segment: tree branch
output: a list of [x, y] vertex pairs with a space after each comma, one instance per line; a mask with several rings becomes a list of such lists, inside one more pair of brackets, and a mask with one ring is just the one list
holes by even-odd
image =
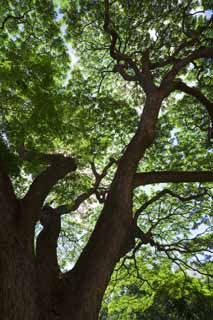
[[95, 194], [99, 202], [102, 203], [105, 201], [105, 195], [101, 195], [98, 190], [98, 189], [103, 178], [107, 175], [109, 168], [116, 162], [112, 157], [109, 162], [104, 168], [101, 174], [100, 175], [97, 171], [94, 163], [91, 163], [91, 167], [95, 178], [95, 181], [93, 185], [88, 191], [81, 194], [75, 199], [73, 204], [71, 206], [65, 205], [60, 206], [55, 209], [59, 215], [63, 215], [77, 210], [84, 201], [88, 199], [91, 195]]
[[194, 87], [190, 87], [180, 80], [173, 82], [173, 87], [175, 90], [179, 90], [192, 96], [196, 98], [199, 102], [205, 106], [209, 114], [212, 123], [213, 125], [213, 102], [209, 101], [202, 93], [199, 89]]
[[213, 48], [211, 47], [200, 47], [190, 54], [184, 58], [180, 59], [177, 59], [172, 68], [166, 75], [163, 79], [161, 85], [162, 88], [164, 88], [168, 87], [167, 91], [168, 89], [170, 92], [170, 87], [177, 74], [186, 66], [191, 62], [192, 62], [197, 59], [204, 58], [213, 58]]
[[60, 217], [55, 210], [50, 207], [45, 206], [41, 211], [40, 220], [43, 227], [42, 231], [38, 235], [36, 243], [36, 259], [37, 275], [39, 283], [39, 292], [40, 298], [39, 302], [41, 306], [43, 311], [48, 309], [51, 301], [51, 297], [56, 285], [59, 278], [60, 270], [58, 263], [57, 256], [57, 242], [61, 228], [61, 224]]
[[151, 172], [137, 173], [135, 174], [134, 183], [133, 185], [135, 188], [140, 186], [157, 183], [174, 183], [195, 182], [213, 182], [213, 171], [202, 171], [198, 172], [194, 171], [189, 172], [179, 171], [166, 171], [162, 172]]
[[180, 258], [176, 257], [173, 258], [170, 254], [176, 252], [180, 254], [189, 253], [195, 253], [195, 257], [196, 257], [196, 253], [200, 253], [202, 251], [206, 251], [205, 249], [203, 250], [194, 250], [196, 251], [188, 250], [189, 251], [182, 249], [184, 248], [173, 247], [169, 244], [162, 244], [154, 240], [153, 237], [154, 235], [149, 231], [145, 233], [139, 228], [137, 228], [137, 238], [141, 239], [141, 245], [144, 244], [149, 244], [153, 247], [155, 247], [158, 251], [163, 252], [167, 255], [167, 257], [173, 261], [173, 262], [178, 264], [177, 261], [178, 261], [186, 267], [201, 274], [212, 277], [213, 275], [209, 274], [210, 273], [205, 273], [200, 270], [197, 269]]
[[40, 221], [43, 227], [42, 231], [38, 234], [36, 245], [36, 258], [39, 268], [45, 268], [50, 272], [54, 272], [54, 274], [58, 273], [59, 269], [56, 250], [57, 246], [57, 240], [60, 232], [61, 226], [60, 221], [60, 217], [53, 208], [45, 206], [42, 210], [40, 217]]
[[[49, 165], [46, 170], [43, 171], [40, 175], [36, 177], [22, 201], [24, 206], [34, 211], [33, 216], [34, 214], [36, 219], [45, 199], [52, 188], [60, 179], [64, 178], [67, 174], [76, 170], [77, 166], [74, 158], [70, 157], [65, 157], [60, 154], [55, 154], [49, 155], [41, 154], [36, 157], [50, 164]], [[29, 152], [28, 156], [30, 161], [31, 156]]]
[[[142, 66], [144, 70], [140, 71], [136, 63], [129, 55], [122, 53], [116, 48], [116, 44], [119, 37], [117, 32], [112, 26], [110, 18], [110, 9], [109, 0], [105, 0], [104, 23], [104, 31], [111, 37], [110, 54], [113, 59], [117, 61], [117, 64], [114, 69], [115, 71], [120, 73], [123, 78], [128, 81], [139, 81], [145, 92], [149, 93], [155, 89], [156, 89], [154, 84], [152, 78], [150, 70], [149, 65], [149, 56], [147, 50], [143, 56]], [[129, 75], [126, 71], [128, 68], [132, 69], [135, 75]], [[124, 64], [121, 63], [124, 62]]]
[[150, 63], [150, 69], [154, 69], [163, 67], [170, 64], [175, 64], [179, 60], [176, 56], [183, 50], [187, 48], [192, 47], [196, 44], [200, 42], [200, 39], [203, 34], [210, 26], [213, 20], [213, 18], [211, 18], [207, 23], [205, 26], [199, 28], [199, 30], [196, 30], [196, 37], [195, 37], [188, 39], [187, 39], [181, 43], [180, 44], [172, 55], [163, 60], [159, 60], [158, 62]]
[[[16, 209], [17, 203], [18, 203], [13, 189], [12, 183], [9, 176], [2, 167], [0, 163], [0, 208], [0, 214], [1, 216], [2, 214], [4, 221], [10, 212], [12, 208], [15, 214], [14, 209]], [[3, 223], [1, 220], [1, 224]]]
[[196, 268], [191, 265], [190, 265], [182, 259], [177, 257], [178, 256], [172, 257], [170, 254], [170, 252], [159, 245], [156, 246], [156, 247], [158, 251], [164, 251], [169, 259], [179, 266], [180, 267], [179, 263], [185, 267], [190, 270], [192, 270], [202, 275], [209, 277], [213, 277], [213, 274], [207, 273], [209, 272], [204, 272]]
[[[202, 193], [195, 194], [185, 197], [182, 196], [168, 189], [165, 189], [159, 192], [149, 200], [142, 205], [135, 213], [134, 220], [136, 221], [141, 213], [150, 205], [158, 200], [162, 197], [166, 195], [169, 195], [178, 199], [183, 202], [188, 201], [195, 199], [197, 199], [205, 195], [206, 193], [206, 189], [205, 191], [204, 189]], [[165, 216], [162, 220], [162, 218], [157, 221], [150, 229], [150, 231], [161, 221], [165, 219]], [[172, 215], [168, 215], [167, 218], [171, 216]]]
[[22, 14], [24, 15], [17, 16], [9, 15], [5, 17], [0, 27], [0, 30], [4, 30], [5, 26], [8, 21], [12, 19], [13, 21], [14, 19], [17, 23], [21, 24], [19, 23], [23, 23], [23, 21], [26, 16], [32, 9], [31, 8], [24, 13]]

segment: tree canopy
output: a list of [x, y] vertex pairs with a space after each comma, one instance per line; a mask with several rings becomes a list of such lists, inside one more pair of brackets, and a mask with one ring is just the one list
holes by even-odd
[[121, 267], [113, 276], [106, 292], [100, 316], [101, 320], [107, 319], [111, 320], [116, 319], [133, 319], [140, 320], [147, 319], [151, 320], [170, 319], [174, 320], [181, 319], [207, 319], [211, 317], [213, 305], [212, 294], [208, 287], [207, 283], [203, 282], [199, 278], [183, 274], [182, 272], [171, 270], [171, 263], [165, 262], [162, 264], [155, 263], [150, 266], [143, 263], [141, 257], [138, 260], [138, 273], [137, 275], [133, 261], [129, 261], [128, 276], [127, 270]]
[[[168, 310], [164, 299], [178, 308], [180, 302], [169, 289], [170, 283], [185, 279], [192, 272], [208, 288], [212, 274], [212, 173], [213, 113], [212, 69], [212, 17], [211, 1], [139, 1], [131, 0], [101, 1], [91, 0], [69, 1], [54, 0], [36, 1], [3, 1], [0, 10], [0, 88], [1, 92], [0, 123], [0, 156], [2, 223], [0, 234], [2, 243], [21, 237], [25, 232], [32, 251], [24, 260], [35, 258], [36, 266], [32, 267], [41, 286], [41, 295], [50, 297], [42, 300], [40, 308], [46, 315], [54, 308], [64, 320], [72, 313], [74, 320], [82, 319], [95, 320], [107, 285], [115, 269], [108, 291], [112, 290], [115, 277], [119, 286], [112, 295], [122, 297], [127, 305], [131, 299], [131, 292], [126, 295], [126, 290], [136, 290], [139, 298], [143, 298], [145, 316], [151, 319], [157, 307], [164, 317]], [[187, 292], [193, 292], [197, 280], [192, 279], [181, 301], [190, 309], [191, 304], [202, 303], [199, 289], [190, 298]], [[5, 212], [23, 212], [17, 215], [20, 227], [10, 228], [11, 219], [4, 219]], [[164, 272], [168, 272], [168, 284], [154, 286], [155, 282], [160, 280]], [[110, 296], [103, 300], [113, 306], [113, 300]], [[73, 305], [69, 310], [69, 297], [72, 297]], [[144, 289], [138, 289], [138, 283], [144, 284]]]

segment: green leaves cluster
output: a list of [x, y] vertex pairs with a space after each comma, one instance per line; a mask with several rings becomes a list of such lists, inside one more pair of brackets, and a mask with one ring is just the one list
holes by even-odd
[[183, 319], [184, 320], [207, 319], [211, 316], [213, 309], [213, 296], [207, 285], [201, 280], [190, 275], [187, 275], [177, 271], [171, 270], [171, 266], [165, 262], [161, 265], [153, 262], [149, 265], [143, 263], [143, 255], [137, 258], [137, 267], [140, 271], [140, 275], [136, 276], [137, 272], [135, 268], [135, 263], [131, 260], [124, 266], [120, 267], [118, 272], [114, 274], [105, 296], [100, 317], [101, 320], [111, 320], [118, 319], [123, 320], [130, 319], [141, 320], [145, 319], [152, 320], [166, 319], [173, 320]]

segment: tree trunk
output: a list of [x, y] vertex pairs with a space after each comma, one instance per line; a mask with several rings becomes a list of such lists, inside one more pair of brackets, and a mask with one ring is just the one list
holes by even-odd
[[[0, 189], [8, 191], [2, 193], [1, 216], [2, 223], [0, 227], [1, 263], [0, 261], [1, 272], [0, 311], [3, 319], [28, 320], [50, 320], [54, 319], [69, 320], [97, 320], [104, 292], [116, 264], [134, 245], [136, 227], [132, 214], [132, 199], [133, 181], [138, 163], [145, 151], [153, 143], [155, 125], [161, 101], [158, 94], [154, 94], [147, 98], [141, 122], [136, 133], [119, 162], [117, 171], [113, 180], [105, 205], [94, 230], [87, 244], [73, 270], [65, 274], [63, 278], [59, 279], [56, 251], [57, 245], [57, 240], [60, 230], [60, 219], [50, 212], [44, 210], [43, 223], [44, 228], [37, 240], [36, 255], [34, 248], [34, 227], [39, 215], [36, 211], [42, 206], [45, 196], [41, 191], [48, 193], [51, 185], [66, 174], [70, 169], [75, 170], [72, 159], [63, 159], [63, 164], [58, 174], [57, 169], [59, 162], [50, 167], [39, 177], [33, 183], [26, 197], [21, 201], [17, 200], [8, 179], [4, 175], [2, 183], [7, 184]], [[51, 180], [49, 176], [54, 174], [55, 178]], [[47, 179], [47, 188], [44, 184]]]
[[144, 109], [141, 122], [137, 131], [119, 162], [117, 171], [113, 180], [105, 205], [94, 230], [74, 269], [65, 275], [58, 294], [59, 313], [63, 320], [73, 319], [76, 320], [97, 320], [104, 292], [116, 264], [128, 251], [134, 247], [134, 243], [136, 232], [136, 225], [133, 219], [132, 210], [132, 199], [133, 181], [138, 163], [145, 151], [153, 142], [156, 121], [161, 102], [160, 94], [154, 92], [153, 96], [148, 97]]
[[38, 312], [36, 300], [36, 296], [35, 267], [33, 251], [33, 234], [28, 238], [29, 234], [22, 223], [20, 217], [21, 212], [13, 207], [13, 204], [7, 205], [7, 212], [4, 205], [1, 204], [0, 215], [5, 219], [1, 219], [0, 232], [0, 316], [2, 320], [38, 320]]
[[121, 213], [117, 211], [117, 217], [120, 221], [119, 225], [115, 224], [115, 219], [112, 218], [113, 211], [113, 207], [109, 207], [108, 210], [104, 210], [87, 245], [83, 251], [76, 265], [73, 270], [66, 274], [62, 282], [61, 290], [59, 292], [60, 313], [63, 320], [73, 319], [76, 320], [84, 319], [93, 320], [97, 320], [104, 292], [109, 281], [114, 268], [119, 259], [133, 247], [134, 243], [133, 221], [129, 218], [127, 219], [123, 219]]

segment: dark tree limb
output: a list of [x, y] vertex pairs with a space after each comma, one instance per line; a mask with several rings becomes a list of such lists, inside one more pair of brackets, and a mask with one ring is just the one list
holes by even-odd
[[94, 195], [94, 189], [92, 188], [88, 190], [88, 191], [81, 194], [75, 199], [73, 204], [71, 206], [67, 205], [63, 205], [59, 206], [55, 209], [60, 216], [76, 211], [84, 201], [86, 201], [93, 193]]
[[[13, 188], [12, 183], [9, 176], [5, 170], [0, 163], [0, 217], [2, 214], [3, 219], [5, 220], [9, 213], [11, 212], [11, 207], [13, 210], [17, 209], [17, 206], [18, 202], [15, 195]], [[1, 224], [3, 223], [1, 222], [0, 222]]]
[[183, 265], [188, 269], [190, 270], [190, 269], [199, 273], [206, 276], [212, 277], [213, 275], [210, 274], [193, 267], [193, 266], [188, 264], [187, 262], [180, 258], [176, 256], [175, 257], [170, 254], [177, 252], [182, 254], [187, 253], [194, 253], [196, 258], [196, 254], [198, 253], [198, 254], [204, 251], [209, 251], [204, 248], [204, 249], [197, 250], [199, 249], [193, 250], [189, 250], [182, 248], [169, 244], [162, 244], [157, 241], [154, 240], [154, 236], [151, 231], [149, 231], [145, 233], [139, 228], [138, 227], [136, 236], [141, 240], [141, 245], [146, 244], [150, 244], [150, 246], [155, 247], [157, 251], [164, 252], [167, 256], [170, 259], [179, 266], [179, 262]]
[[196, 268], [192, 266], [192, 264], [190, 265], [182, 259], [176, 256], [175, 257], [171, 255], [171, 252], [170, 252], [160, 245], [157, 245], [156, 247], [158, 251], [164, 251], [169, 259], [179, 266], [181, 265], [188, 269], [188, 270], [192, 270], [202, 275], [213, 278], [213, 274], [212, 274], [208, 272], [203, 272], [203, 271]]
[[154, 244], [153, 236], [152, 232], [144, 232], [138, 227], [136, 228], [135, 237], [139, 239], [140, 239], [141, 243], [140, 241], [140, 246], [146, 244], [150, 244], [152, 247]]
[[5, 205], [6, 206], [5, 208], [13, 207], [17, 205], [17, 200], [13, 187], [12, 182], [10, 178], [9, 172], [9, 168], [7, 158], [5, 158], [0, 156], [0, 205], [2, 208], [0, 211], [0, 213], [4, 213], [5, 216], [5, 213], [3, 209]]
[[[31, 185], [28, 192], [23, 199], [22, 202], [25, 207], [33, 209], [33, 215], [35, 215], [35, 220], [43, 205], [45, 199], [52, 188], [59, 180], [64, 178], [68, 173], [75, 171], [77, 167], [76, 162], [73, 157], [66, 157], [61, 154], [54, 154], [50, 155], [40, 154], [36, 157], [48, 163], [49, 165], [46, 170], [45, 170], [39, 175], [35, 179]], [[25, 159], [31, 160], [31, 153], [27, 153]]]
[[113, 69], [113, 72], [117, 72], [122, 76], [124, 80], [131, 82], [132, 81], [137, 81], [140, 79], [135, 75], [131, 75], [127, 73], [126, 69], [126, 65], [124, 64], [118, 63], [120, 64], [116, 64]]
[[163, 88], [167, 88], [167, 90], [171, 91], [170, 85], [171, 87], [172, 83], [178, 73], [191, 62], [192, 62], [195, 60], [203, 58], [213, 58], [213, 48], [211, 47], [203, 47], [203, 46], [193, 51], [192, 53], [185, 57], [181, 59], [177, 59], [170, 71], [166, 74], [162, 81], [161, 86]]
[[59, 272], [59, 268], [57, 260], [57, 255], [56, 251], [57, 247], [57, 242], [61, 227], [60, 221], [60, 217], [54, 209], [46, 206], [41, 210], [40, 221], [43, 227], [42, 231], [38, 235], [36, 243], [36, 260], [39, 268], [43, 268], [47, 269], [55, 275]]
[[2, 200], [4, 196], [9, 200], [7, 201], [12, 201], [16, 199], [12, 184], [11, 180], [8, 174], [7, 170], [3, 164], [2, 164], [0, 160], [0, 199], [2, 198]]
[[59, 279], [60, 269], [58, 264], [57, 255], [57, 242], [61, 228], [61, 222], [60, 217], [55, 210], [50, 207], [45, 206], [41, 211], [40, 220], [43, 227], [42, 231], [38, 235], [36, 243], [36, 264], [37, 276], [39, 283], [39, 294], [40, 298], [39, 301], [41, 308], [42, 312], [47, 313], [51, 307], [51, 298], [55, 289]]
[[202, 104], [205, 106], [207, 111], [208, 111], [212, 124], [213, 124], [213, 102], [209, 101], [202, 93], [199, 89], [194, 87], [190, 87], [180, 80], [173, 82], [173, 87], [175, 90], [179, 90], [194, 97], [195, 98]]
[[135, 62], [129, 56], [125, 54], [120, 52], [116, 47], [116, 44], [119, 37], [117, 31], [111, 26], [110, 13], [110, 7], [109, 2], [110, 1], [106, 0], [103, 2], [105, 3], [104, 20], [104, 31], [108, 34], [109, 34], [111, 38], [110, 53], [111, 57], [117, 61], [118, 63], [121, 61], [125, 62], [134, 70], [136, 74], [139, 74], [139, 70], [137, 67]]
[[152, 172], [136, 173], [134, 179], [134, 187], [137, 187], [150, 184], [159, 183], [175, 183], [194, 182], [213, 182], [213, 171], [202, 171], [198, 172], [194, 171], [189, 172], [179, 171], [165, 171], [163, 172]]
[[181, 43], [180, 44], [172, 55], [167, 58], [163, 60], [160, 60], [157, 62], [150, 63], [150, 69], [154, 69], [159, 68], [166, 66], [170, 64], [171, 65], [175, 64], [179, 60], [176, 56], [183, 50], [187, 48], [193, 47], [195, 44], [199, 43], [202, 36], [205, 31], [209, 28], [213, 21], [213, 18], [211, 18], [205, 26], [199, 28], [199, 32], [197, 29], [196, 33], [196, 37], [188, 39], [187, 39]]

